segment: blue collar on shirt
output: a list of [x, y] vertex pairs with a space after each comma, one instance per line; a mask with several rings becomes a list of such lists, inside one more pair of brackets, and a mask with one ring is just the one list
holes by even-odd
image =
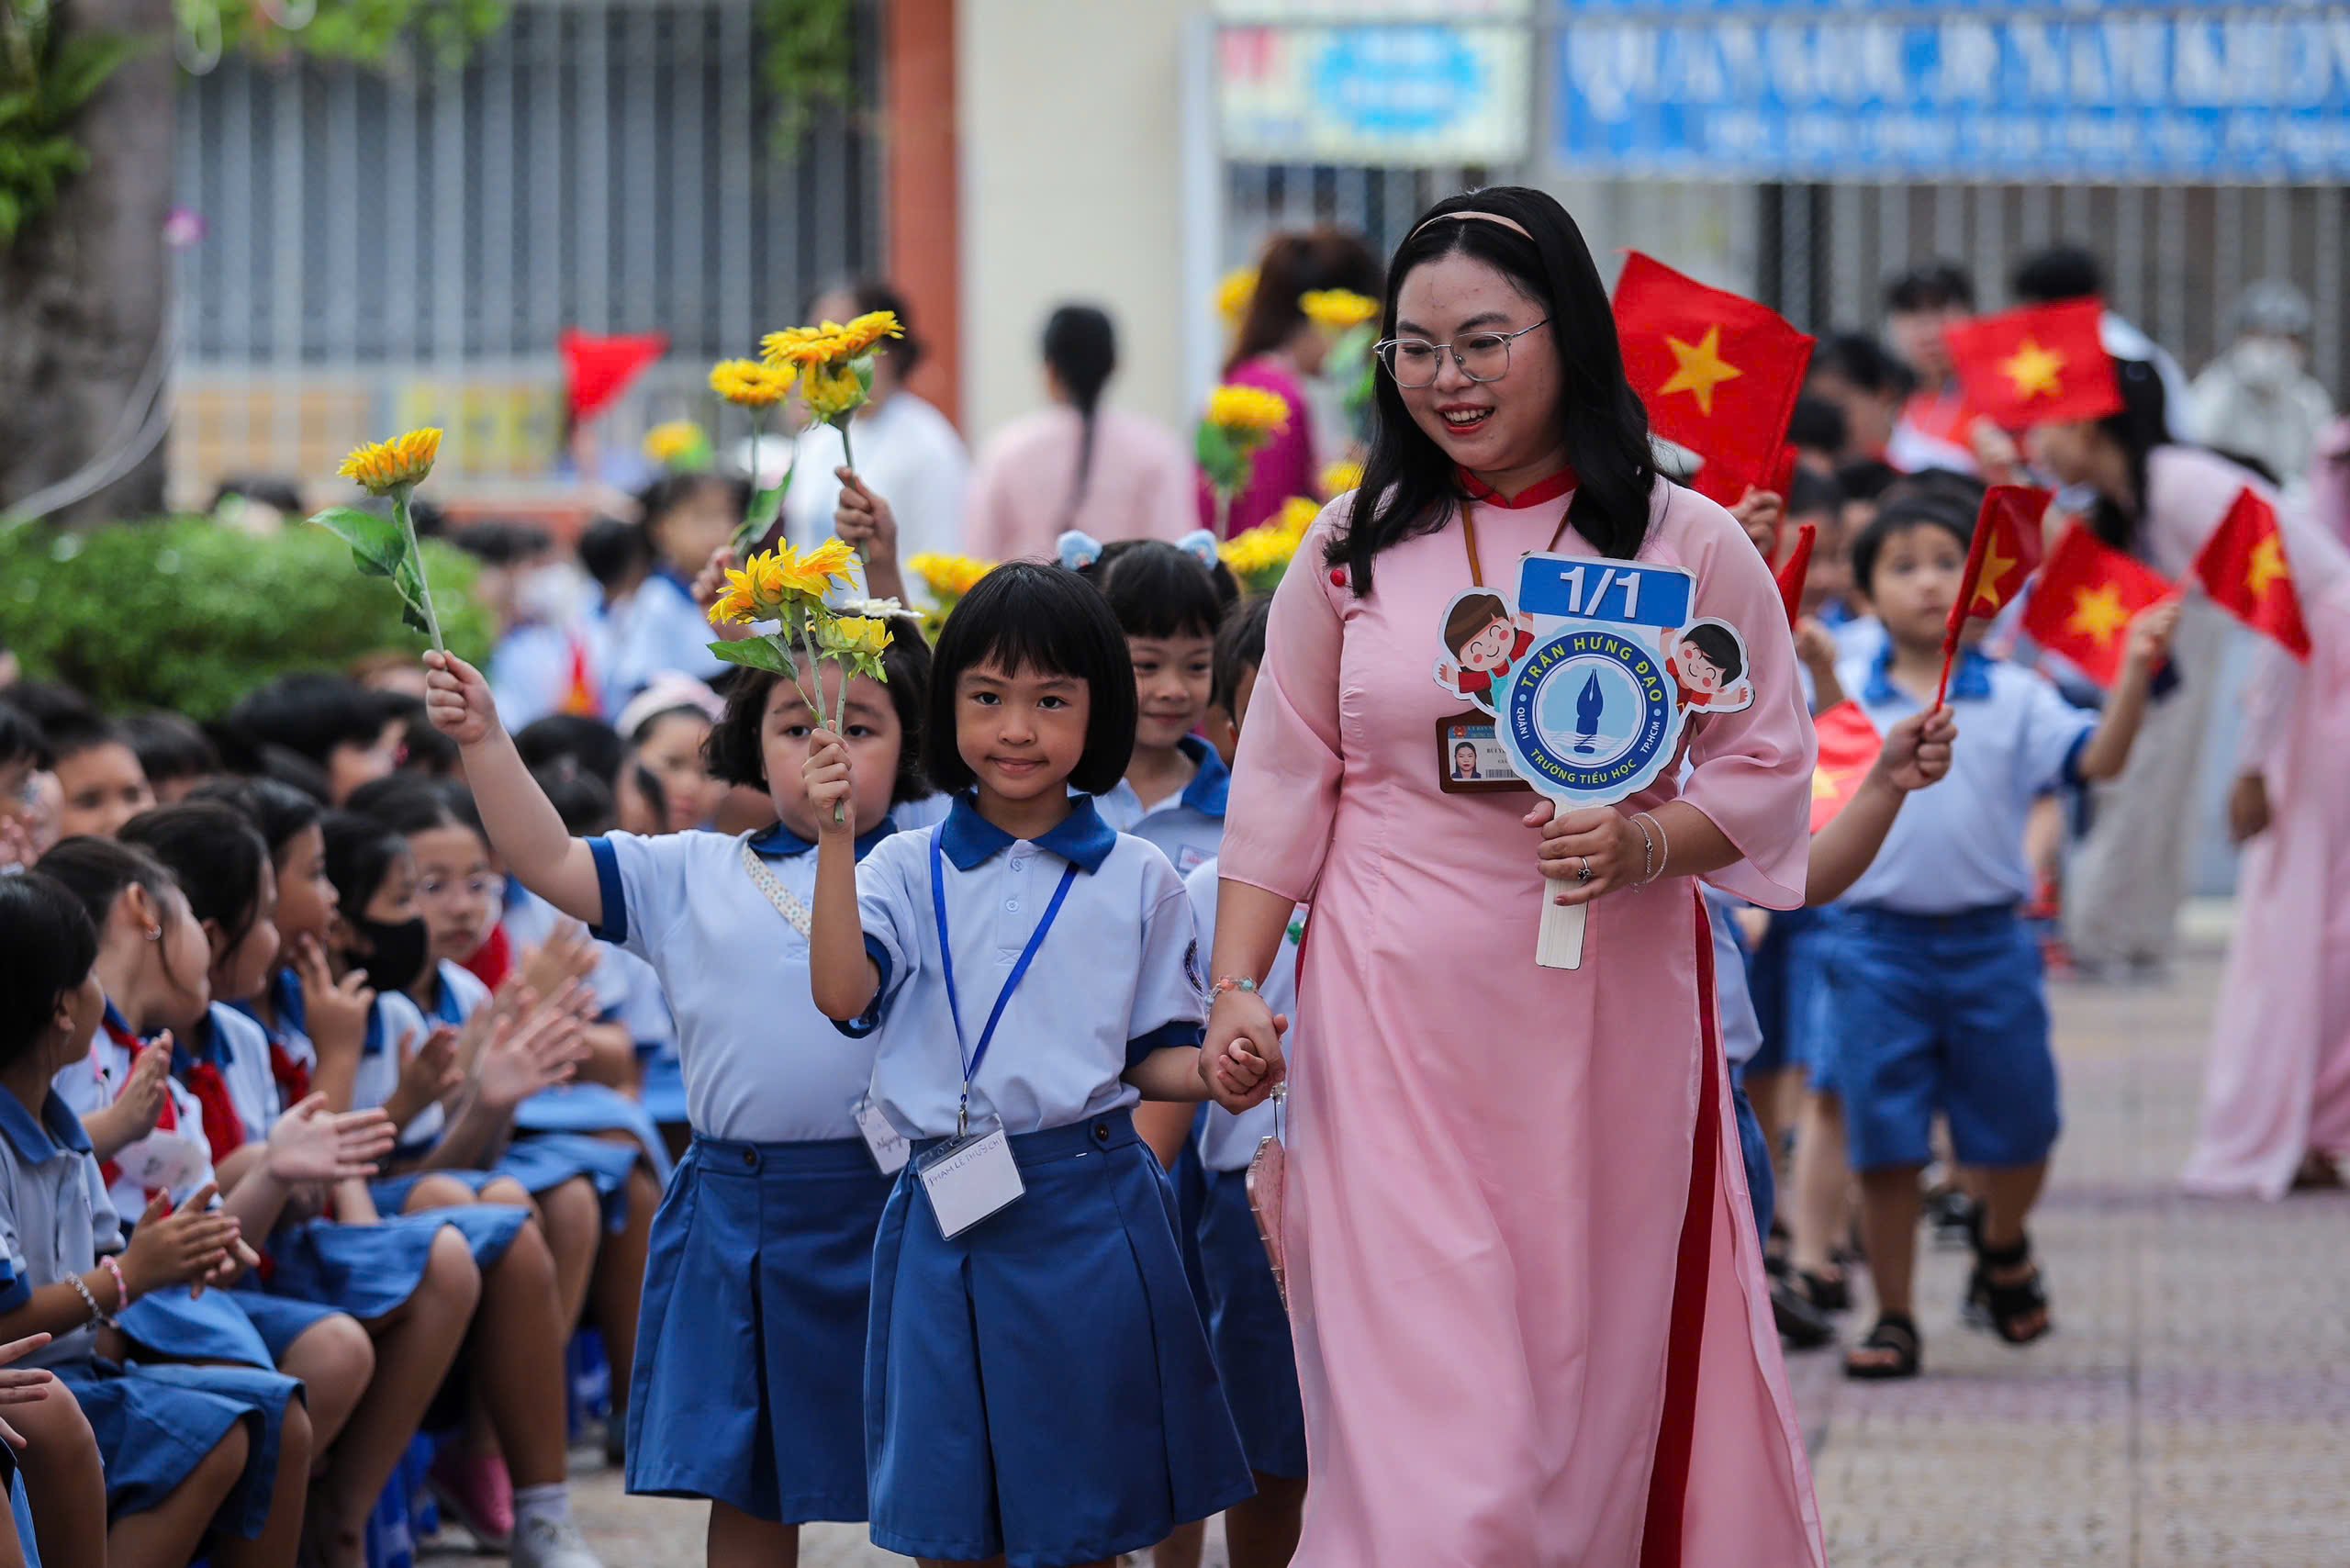
[[[302, 987], [298, 976], [291, 968], [279, 969], [270, 981], [282, 1027], [298, 1034], [307, 1035]], [[381, 1005], [370, 1008], [363, 1046], [363, 1056], [379, 1055], [385, 1045], [385, 1027]], [[230, 1004], [263, 1025], [266, 1033], [268, 1028], [256, 1009], [245, 1002]]]
[[693, 602], [692, 583], [666, 562], [655, 566], [647, 579], [665, 579], [677, 588], [688, 602]]
[[[198, 1063], [210, 1062], [225, 1069], [230, 1063], [233, 1053], [222, 1031], [218, 1027], [209, 1008], [196, 1028], [192, 1041], [174, 1038], [173, 1058], [173, 1072], [180, 1073]], [[215, 1007], [226, 1006], [216, 1002]]]
[[93, 1148], [81, 1122], [53, 1088], [46, 1093], [40, 1117], [37, 1120], [16, 1096], [0, 1090], [0, 1136], [5, 1136], [22, 1161], [38, 1165], [56, 1157], [62, 1150], [90, 1154]]
[[1214, 748], [1197, 736], [1185, 736], [1178, 747], [1196, 763], [1195, 775], [1180, 796], [1180, 804], [1219, 821], [1226, 815], [1231, 772]]
[[[797, 857], [815, 848], [814, 843], [800, 837], [778, 822], [776, 825], [749, 839], [749, 847], [764, 857], [779, 858]], [[868, 832], [858, 836], [855, 844], [856, 858], [861, 861], [880, 843], [897, 831], [893, 819], [886, 813], [880, 823]]]
[[[1114, 847], [1118, 834], [1101, 819], [1090, 796], [1074, 797], [1070, 814], [1052, 829], [1032, 841], [1037, 847], [1055, 853], [1090, 873], [1097, 871]], [[957, 796], [943, 826], [942, 849], [958, 870], [969, 872], [1013, 844], [1013, 836], [979, 814], [971, 794]]]
[[455, 987], [450, 983], [447, 973], [449, 966], [446, 960], [434, 966], [431, 976], [437, 984], [437, 993], [431, 1014], [431, 1019], [455, 1027], [460, 1027], [467, 1021]]
[[[1991, 697], [1991, 661], [1975, 649], [1961, 649], [1950, 683], [1948, 697], [1953, 700], [1979, 700]], [[1892, 684], [1889, 674], [1894, 650], [1889, 637], [1874, 658], [1862, 700], [1864, 705], [1872, 707], [1911, 703], [1911, 700]]]

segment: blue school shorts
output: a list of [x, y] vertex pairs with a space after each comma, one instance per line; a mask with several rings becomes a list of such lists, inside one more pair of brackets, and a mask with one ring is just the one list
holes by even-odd
[[1010, 1139], [1024, 1195], [953, 1239], [944, 1238], [911, 1163], [892, 1190], [878, 1236], [866, 1379], [866, 1424], [874, 1543], [905, 1554], [962, 1561], [1005, 1555], [1010, 1568], [1058, 1568], [1136, 1551], [1164, 1539], [1177, 1524], [1206, 1518], [1253, 1494], [1253, 1483], [1216, 1375], [1176, 1238], [1173, 1189], [1122, 1111]]
[[1831, 909], [1773, 911], [1766, 935], [1749, 960], [1749, 987], [1762, 1033], [1762, 1048], [1744, 1065], [1750, 1074], [1792, 1069], [1802, 1070], [1808, 1087], [1818, 1092], [1833, 1088], [1832, 1015], [1829, 970], [1834, 953], [1834, 935], [1841, 912]]
[[265, 1295], [256, 1291], [208, 1289], [197, 1297], [185, 1285], [174, 1285], [140, 1298], [117, 1316], [123, 1333], [134, 1345], [173, 1359], [229, 1363], [274, 1372], [285, 1349], [318, 1322], [339, 1314], [337, 1308], [303, 1300]]
[[244, 1470], [215, 1517], [215, 1529], [241, 1539], [255, 1540], [266, 1525], [287, 1401], [299, 1396], [300, 1384], [291, 1378], [242, 1367], [159, 1363], [125, 1368], [95, 1359], [50, 1369], [72, 1392], [91, 1427], [105, 1462], [107, 1518], [150, 1511], [161, 1505], [240, 1422], [247, 1424], [249, 1446]]
[[2012, 905], [1940, 915], [1914, 915], [1863, 907], [1845, 913], [1832, 973], [1839, 1033], [1837, 1080], [1845, 1103], [1852, 1166], [1859, 1170], [1926, 1165], [1931, 1159], [1930, 1125], [1937, 1112], [1947, 1117], [1955, 1155], [1962, 1164], [1995, 1167], [2030, 1166], [2047, 1158], [2061, 1126], [2041, 947]]
[[406, 1305], [422, 1282], [432, 1241], [443, 1227], [454, 1228], [464, 1238], [477, 1265], [486, 1269], [498, 1261], [529, 1216], [520, 1208], [495, 1204], [421, 1211], [414, 1215], [387, 1214], [379, 1223], [354, 1225], [317, 1219], [280, 1231], [272, 1243], [273, 1271], [268, 1290], [302, 1300], [328, 1303], [364, 1323], [380, 1318]]
[[1303, 1479], [1307, 1473], [1303, 1407], [1290, 1326], [1246, 1190], [1246, 1170], [1204, 1171], [1205, 1193], [1197, 1236], [1205, 1275], [1210, 1342], [1225, 1393], [1250, 1470], [1267, 1475]]
[[677, 1166], [653, 1225], [627, 1417], [626, 1489], [632, 1494], [711, 1498], [769, 1522], [862, 1521], [867, 1518], [864, 1374], [875, 1236], [892, 1187], [860, 1138], [789, 1143], [738, 1142], [697, 1137]]

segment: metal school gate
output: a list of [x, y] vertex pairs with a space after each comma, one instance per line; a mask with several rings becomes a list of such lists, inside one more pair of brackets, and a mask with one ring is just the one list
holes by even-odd
[[[709, 413], [703, 375], [711, 358], [751, 352], [760, 332], [793, 319], [813, 289], [866, 263], [880, 244], [876, 142], [843, 116], [822, 115], [789, 159], [773, 154], [752, 6], [738, 0], [515, 0], [508, 25], [456, 72], [421, 62], [386, 73], [300, 57], [277, 64], [234, 58], [181, 88], [174, 196], [200, 236], [179, 260], [177, 413], [170, 457], [174, 501], [200, 506], [224, 474], [262, 473], [318, 479], [355, 442], [417, 422], [448, 426], [447, 464], [471, 492], [529, 494], [554, 465], [565, 434], [556, 336], [563, 330], [668, 333], [673, 351], [599, 431], [607, 448], [632, 451], [649, 422]], [[862, 100], [874, 98], [874, 11], [859, 7]]]

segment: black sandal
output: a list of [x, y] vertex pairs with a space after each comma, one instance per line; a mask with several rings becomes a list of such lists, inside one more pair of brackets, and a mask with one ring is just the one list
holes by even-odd
[[[2010, 1248], [1992, 1248], [1983, 1244], [1978, 1231], [1975, 1245], [1975, 1262], [1962, 1316], [1971, 1326], [1990, 1329], [2008, 1344], [2020, 1346], [2034, 1342], [2053, 1329], [2049, 1299], [2027, 1237]], [[2031, 1270], [2023, 1279], [2002, 1282], [1992, 1278], [1997, 1272], [2009, 1272], [2022, 1268]], [[2026, 1330], [2017, 1326], [2037, 1316], [2040, 1320], [2038, 1327]]]
[[[1846, 1354], [1843, 1370], [1847, 1379], [1858, 1381], [1888, 1381], [1912, 1379], [1920, 1374], [1922, 1342], [1913, 1320], [1905, 1314], [1882, 1314], [1867, 1336]], [[1889, 1353], [1894, 1359], [1884, 1362], [1856, 1362], [1853, 1355], [1869, 1351]]]
[[1830, 1276], [1801, 1270], [1793, 1270], [1791, 1283], [1813, 1308], [1823, 1313], [1841, 1313], [1851, 1308], [1851, 1292], [1848, 1279], [1841, 1273]]

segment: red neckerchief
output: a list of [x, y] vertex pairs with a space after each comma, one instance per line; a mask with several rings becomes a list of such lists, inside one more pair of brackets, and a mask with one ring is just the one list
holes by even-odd
[[204, 1131], [216, 1166], [246, 1141], [243, 1124], [218, 1063], [197, 1059], [190, 1065], [181, 1081], [194, 1093], [201, 1108]]
[[514, 967], [511, 940], [501, 921], [497, 924], [482, 946], [462, 967], [482, 980], [493, 991], [508, 979]]
[[1568, 494], [1576, 488], [1579, 481], [1575, 471], [1570, 466], [1513, 496], [1505, 496], [1491, 487], [1466, 468], [1456, 466], [1456, 477], [1465, 492], [1477, 502], [1506, 510], [1520, 510], [1539, 506]]
[[278, 1089], [283, 1105], [291, 1107], [308, 1097], [311, 1091], [311, 1073], [308, 1066], [292, 1056], [279, 1038], [273, 1036], [269, 1039], [270, 1063], [272, 1076]]

